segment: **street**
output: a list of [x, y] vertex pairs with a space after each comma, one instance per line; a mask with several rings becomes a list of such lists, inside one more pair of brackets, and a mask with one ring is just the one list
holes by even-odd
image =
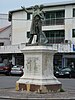
[[15, 89], [16, 81], [21, 77], [17, 76], [10, 76], [0, 75], [0, 100], [7, 100], [5, 99], [12, 100], [23, 100], [39, 98], [39, 100], [43, 99], [46, 100], [46, 99], [49, 100], [47, 99], [54, 100], [61, 100], [62, 97], [62, 100], [75, 100], [75, 79], [71, 78], [73, 79], [65, 78], [58, 78], [58, 79], [62, 84], [62, 86], [65, 91], [66, 92], [53, 92], [55, 93], [52, 92], [44, 94], [35, 93], [31, 92], [23, 91], [16, 91]]
[[[18, 76], [10, 76], [0, 75], [0, 89], [3, 88], [15, 88], [16, 82], [20, 77]], [[58, 78], [58, 79], [62, 84], [63, 89], [66, 90], [75, 90], [75, 79], [71, 78], [72, 79], [68, 78]]]
[[62, 84], [63, 89], [65, 90], [69, 90], [70, 91], [71, 90], [75, 90], [75, 79], [73, 78], [69, 79], [71, 78], [61, 78], [59, 79], [58, 79]]
[[0, 75], [0, 88], [12, 88], [13, 87], [14, 88], [17, 80], [21, 77], [17, 76], [6, 76], [2, 75], [1, 77]]

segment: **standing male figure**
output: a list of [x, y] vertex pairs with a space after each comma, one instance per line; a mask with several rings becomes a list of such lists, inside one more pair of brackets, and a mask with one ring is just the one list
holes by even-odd
[[[32, 7], [33, 10], [32, 15], [32, 20], [30, 32], [30, 38], [28, 44], [31, 44], [33, 39], [34, 35], [37, 35], [36, 43], [40, 43], [41, 42], [40, 37], [41, 34], [44, 38], [45, 40], [44, 44], [45, 43], [49, 42], [48, 41], [44, 33], [43, 31], [42, 33], [42, 20], [44, 20], [44, 15], [42, 10], [43, 8], [41, 4], [40, 8], [38, 5], [34, 5], [36, 6]], [[26, 11], [28, 10], [24, 8], [26, 7], [21, 7], [23, 8], [25, 12], [29, 13], [31, 12]]]

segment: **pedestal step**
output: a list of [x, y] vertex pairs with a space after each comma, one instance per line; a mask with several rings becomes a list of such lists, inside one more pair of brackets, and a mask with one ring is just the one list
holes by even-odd
[[41, 85], [43, 86], [40, 85], [30, 84], [16, 83], [16, 90], [25, 90], [29, 92], [30, 91], [34, 92], [43, 93], [55, 91], [57, 91], [61, 88], [61, 84], [57, 84], [47, 85]]

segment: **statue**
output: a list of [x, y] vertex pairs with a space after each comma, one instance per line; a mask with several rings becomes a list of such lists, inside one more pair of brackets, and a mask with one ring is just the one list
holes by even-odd
[[[44, 14], [42, 10], [43, 9], [43, 5], [40, 5], [40, 8], [38, 5], [34, 5], [36, 6], [32, 7], [33, 10], [32, 15], [32, 20], [30, 32], [30, 38], [28, 44], [31, 44], [33, 39], [34, 35], [37, 35], [36, 43], [41, 43], [41, 39], [40, 36], [43, 36], [45, 40], [44, 44], [45, 42], [45, 45], [48, 41], [44, 33], [43, 31], [42, 33], [42, 20], [44, 20]], [[23, 7], [21, 6], [23, 10], [27, 13], [31, 13], [29, 12], [28, 11], [25, 7]]]

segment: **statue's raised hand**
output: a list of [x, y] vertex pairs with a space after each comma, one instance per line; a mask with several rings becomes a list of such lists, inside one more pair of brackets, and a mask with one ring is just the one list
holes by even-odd
[[28, 13], [27, 9], [23, 6], [21, 6], [22, 9], [27, 13]]

